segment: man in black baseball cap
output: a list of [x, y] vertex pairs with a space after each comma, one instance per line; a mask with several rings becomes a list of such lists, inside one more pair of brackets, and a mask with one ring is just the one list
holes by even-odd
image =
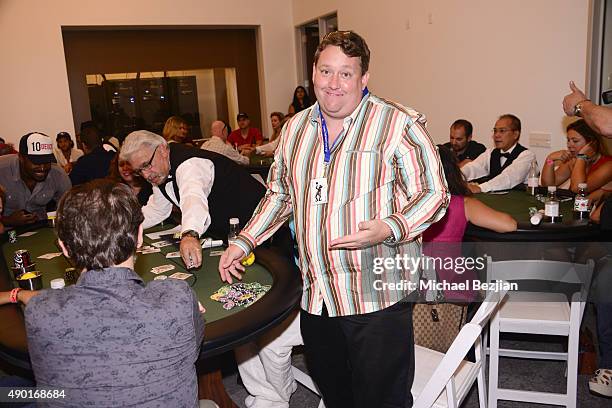
[[70, 180], [64, 171], [55, 164], [56, 160], [53, 154], [53, 146], [51, 138], [41, 132], [32, 132], [23, 136], [19, 142], [19, 155], [0, 156], [0, 184], [6, 189], [6, 200], [2, 215], [2, 224], [9, 226], [16, 226], [33, 223], [37, 221], [46, 219], [46, 207], [52, 201], [58, 202], [63, 193], [71, 188]]

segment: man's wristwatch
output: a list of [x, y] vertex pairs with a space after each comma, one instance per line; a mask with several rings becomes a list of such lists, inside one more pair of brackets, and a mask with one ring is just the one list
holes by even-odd
[[198, 239], [199, 239], [199, 235], [196, 231], [192, 230], [185, 230], [181, 235], [181, 239], [182, 239], [186, 237], [192, 237]]
[[574, 107], [574, 113], [573, 111], [574, 116], [582, 117], [582, 110], [583, 106], [582, 106], [584, 102], [589, 101], [590, 100], [586, 99], [585, 100], [578, 102]]
[[383, 241], [384, 244], [389, 245], [394, 245], [398, 242], [397, 241], [393, 233]]

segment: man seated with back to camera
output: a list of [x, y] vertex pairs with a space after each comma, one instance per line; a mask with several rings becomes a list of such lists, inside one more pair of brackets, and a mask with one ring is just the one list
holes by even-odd
[[96, 179], [107, 177], [109, 173], [110, 164], [116, 154], [116, 151], [108, 150], [103, 146], [104, 142], [97, 128], [92, 126], [89, 126], [84, 128], [80, 135], [80, 139], [84, 153], [74, 164], [72, 170], [69, 175], [73, 185], [78, 185]]
[[535, 154], [520, 144], [521, 122], [519, 118], [511, 114], [504, 114], [499, 117], [495, 124], [492, 135], [495, 148], [489, 148], [475, 159], [462, 167], [462, 171], [468, 181], [472, 181], [469, 186], [471, 192], [476, 193], [511, 189], [525, 182], [532, 162], [536, 159]]
[[33, 132], [23, 136], [20, 141], [18, 155], [8, 155], [0, 157], [0, 183], [4, 188], [6, 192], [4, 210], [0, 221], [6, 226], [20, 226], [34, 223], [41, 220], [46, 220], [47, 206], [54, 201], [58, 202], [60, 198], [71, 186], [70, 180], [64, 171], [56, 164], [56, 160], [53, 154], [53, 146], [51, 138], [41, 133]]
[[32, 291], [14, 297], [26, 303], [25, 316], [29, 352], [37, 386], [64, 389], [67, 400], [48, 401], [48, 406], [87, 406], [198, 407], [198, 397], [195, 365], [204, 333], [204, 320], [199, 310], [197, 297], [186, 282], [178, 280], [153, 281], [145, 285], [134, 269], [135, 252], [143, 237], [142, 223], [144, 218], [138, 202], [128, 186], [108, 180], [97, 180], [75, 187], [65, 194], [59, 204], [56, 229], [60, 248], [66, 257], [72, 260], [80, 274], [77, 284], [62, 289], [42, 290], [32, 297]]

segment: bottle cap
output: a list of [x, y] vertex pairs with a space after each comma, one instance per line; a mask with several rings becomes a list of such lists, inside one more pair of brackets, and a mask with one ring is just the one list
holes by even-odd
[[53, 279], [50, 281], [50, 285], [51, 289], [61, 289], [65, 287], [65, 283], [64, 279], [60, 278], [55, 278], [57, 279]]
[[548, 192], [555, 192], [557, 188], [556, 186], [548, 186]]
[[579, 183], [578, 186], [579, 189], [586, 189], [587, 187], [587, 183]]
[[232, 225], [238, 225], [239, 223], [239, 218], [230, 218], [229, 220], [229, 224]]

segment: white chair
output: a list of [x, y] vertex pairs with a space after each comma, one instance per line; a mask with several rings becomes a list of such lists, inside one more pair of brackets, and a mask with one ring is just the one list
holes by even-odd
[[[490, 329], [489, 408], [497, 408], [497, 400], [506, 400], [559, 405], [569, 407], [576, 407], [579, 330], [590, 285], [594, 264], [591, 260], [584, 264], [576, 264], [569, 262], [538, 260], [517, 260], [493, 262], [488, 257], [488, 281], [499, 279], [506, 281], [532, 280], [558, 282], [578, 285], [581, 289], [572, 295], [571, 304], [564, 293], [553, 293], [510, 291], [506, 302], [501, 305], [498, 312], [492, 317]], [[567, 386], [564, 394], [498, 388], [499, 356], [523, 358], [567, 361]], [[499, 347], [500, 332], [522, 333], [563, 336], [568, 336], [568, 353], [563, 353], [503, 349]]]
[[[314, 382], [312, 380], [310, 376], [294, 366], [292, 366], [292, 370], [295, 380], [316, 394], [320, 396], [320, 393]], [[318, 408], [326, 408], [323, 399], [321, 398]]]
[[[483, 346], [481, 333], [500, 301], [505, 295], [505, 291], [490, 293], [480, 307], [470, 322], [463, 327], [449, 349], [445, 354], [419, 346], [415, 346], [415, 376], [412, 388], [412, 394], [415, 400], [413, 406], [417, 408], [442, 407], [457, 408], [463, 401], [477, 380], [480, 407], [485, 408], [487, 399], [484, 367], [486, 359]], [[473, 345], [475, 349], [475, 362], [466, 361], [465, 356]]]

